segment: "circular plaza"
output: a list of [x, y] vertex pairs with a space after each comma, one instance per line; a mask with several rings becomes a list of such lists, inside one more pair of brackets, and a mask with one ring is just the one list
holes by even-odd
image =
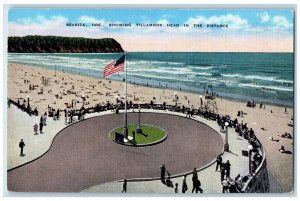
[[[162, 129], [167, 133], [167, 137], [159, 142], [149, 146], [137, 147], [139, 146], [124, 146], [119, 143], [114, 142], [110, 136], [110, 131], [123, 125], [124, 114], [109, 114], [95, 117], [80, 121], [69, 126], [60, 131], [54, 139], [50, 148], [44, 155], [29, 163], [8, 171], [8, 189], [12, 191], [33, 192], [31, 191], [44, 192], [77, 192], [95, 185], [126, 179], [140, 179], [144, 178], [157, 179], [160, 175], [160, 165], [165, 164], [171, 176], [183, 174], [190, 171], [194, 168], [201, 168], [211, 163], [223, 150], [223, 139], [217, 132], [205, 124], [198, 121], [171, 114], [153, 113], [142, 113], [141, 118], [141, 123], [147, 125], [154, 125]], [[137, 124], [137, 113], [128, 113], [128, 124]]]

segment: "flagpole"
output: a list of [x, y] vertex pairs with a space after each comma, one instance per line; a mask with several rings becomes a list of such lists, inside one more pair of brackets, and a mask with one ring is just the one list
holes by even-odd
[[128, 139], [128, 134], [127, 119], [127, 51], [125, 51], [125, 123], [123, 133], [124, 131], [124, 138], [127, 139]]

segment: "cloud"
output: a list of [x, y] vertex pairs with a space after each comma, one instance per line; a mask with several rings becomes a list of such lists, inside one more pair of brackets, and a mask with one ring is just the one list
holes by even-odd
[[239, 15], [228, 14], [226, 15], [216, 16], [208, 17], [208, 18], [204, 16], [198, 16], [189, 18], [186, 22], [186, 24], [228, 24], [228, 28], [236, 30], [249, 28], [250, 26], [247, 20], [240, 17]]
[[272, 20], [274, 30], [275, 29], [288, 29], [293, 28], [293, 24], [289, 22], [286, 18], [287, 17], [281, 16], [274, 16]]
[[260, 19], [261, 21], [259, 22], [264, 23], [265, 23], [269, 21], [270, 21], [271, 18], [269, 14], [267, 13], [269, 12], [262, 12], [264, 13], [260, 13], [259, 12], [258, 17], [260, 17]]
[[100, 23], [102, 25], [106, 25], [107, 23], [105, 20], [101, 19], [96, 19], [95, 17], [87, 16], [82, 16], [78, 18], [78, 22], [87, 23]]
[[[47, 20], [44, 16], [40, 15], [39, 15], [37, 16], [36, 16], [35, 20], [40, 23], [43, 23], [47, 21]], [[56, 18], [58, 16], [53, 16], [53, 18]]]
[[162, 20], [158, 20], [156, 23], [165, 25], [169, 24], [168, 20], [164, 19], [160, 19]]
[[31, 18], [19, 18], [21, 19], [17, 19], [16, 22], [17, 23], [25, 25], [27, 24], [31, 24], [32, 22]]

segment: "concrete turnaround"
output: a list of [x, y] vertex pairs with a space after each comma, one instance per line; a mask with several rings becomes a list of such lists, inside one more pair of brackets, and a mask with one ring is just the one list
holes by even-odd
[[[8, 171], [7, 176], [8, 191], [29, 192], [78, 192], [95, 185], [119, 180], [135, 178], [152, 178], [160, 176], [160, 165], [165, 164], [168, 171], [173, 175], [179, 174], [191, 171], [194, 167], [198, 168], [206, 165], [216, 158], [223, 150], [223, 142], [222, 138], [216, 131], [204, 124], [191, 119], [168, 114], [148, 113], [141, 114], [141, 122], [147, 124], [155, 125], [165, 129], [168, 134], [168, 138], [163, 142], [153, 146], [141, 147], [133, 147], [120, 145], [111, 140], [108, 135], [111, 130], [123, 123], [124, 114], [113, 114], [95, 117], [76, 123], [62, 130], [54, 139], [51, 147], [46, 154], [30, 163]], [[137, 113], [128, 113], [128, 124], [134, 124], [137, 120]]]

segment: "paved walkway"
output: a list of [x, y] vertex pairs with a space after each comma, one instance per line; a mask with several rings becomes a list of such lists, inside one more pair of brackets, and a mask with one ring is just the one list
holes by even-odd
[[[35, 123], [39, 124], [40, 120], [40, 116], [30, 116], [25, 112], [23, 112], [15, 106], [11, 104], [11, 107], [7, 109], [8, 116], [7, 125], [7, 133], [8, 131], [7, 140], [7, 157], [8, 155], [7, 164], [7, 170], [16, 167], [43, 155], [50, 147], [53, 139], [59, 131], [65, 128], [64, 121], [53, 121], [53, 118], [47, 118], [47, 125], [43, 129], [43, 134], [34, 135], [33, 127]], [[25, 156], [20, 158], [20, 149], [18, 146], [20, 139], [23, 139], [25, 143], [24, 152]]]
[[[40, 156], [48, 150], [52, 142], [53, 137], [62, 129], [65, 127], [64, 120], [56, 121], [52, 121], [49, 117], [48, 125], [46, 128], [45, 133], [37, 136], [33, 135], [33, 126], [35, 122], [39, 122], [39, 117], [30, 117], [13, 106], [8, 109], [8, 133], [8, 169], [18, 166], [34, 159]], [[239, 138], [232, 129], [229, 129], [229, 135], [230, 153], [225, 152], [223, 158], [224, 161], [229, 160], [232, 165], [231, 177], [235, 177], [238, 174], [244, 175], [248, 173], [248, 158], [241, 155], [241, 150], [247, 150], [248, 145], [247, 141]], [[205, 193], [212, 193], [221, 192], [222, 187], [220, 183], [220, 173], [215, 171], [215, 165], [214, 165], [199, 172], [199, 176], [202, 184], [202, 187]], [[128, 192], [144, 192], [171, 193], [175, 190], [166, 186], [159, 181], [161, 180], [155, 180], [153, 181], [131, 182], [128, 183]], [[90, 187], [83, 191], [94, 192], [120, 192], [122, 189], [122, 182], [110, 182], [112, 183], [107, 183]], [[218, 131], [217, 123], [214, 121], [209, 121], [196, 116], [195, 120], [202, 122], [214, 129]], [[24, 140], [26, 145], [24, 153], [27, 155], [21, 158], [19, 155], [19, 149], [17, 145], [22, 137]], [[148, 110], [142, 110], [142, 112], [154, 112], [168, 114], [173, 114], [185, 116], [181, 114], [171, 112]], [[178, 183], [181, 189], [182, 177], [178, 178], [172, 178], [173, 184]], [[108, 111], [102, 113], [87, 115], [87, 118], [102, 115], [109, 114], [112, 112]], [[187, 179], [189, 188], [188, 192], [190, 192], [192, 185], [190, 175]], [[16, 127], [12, 125], [21, 125]], [[223, 138], [224, 134], [220, 133]]]

